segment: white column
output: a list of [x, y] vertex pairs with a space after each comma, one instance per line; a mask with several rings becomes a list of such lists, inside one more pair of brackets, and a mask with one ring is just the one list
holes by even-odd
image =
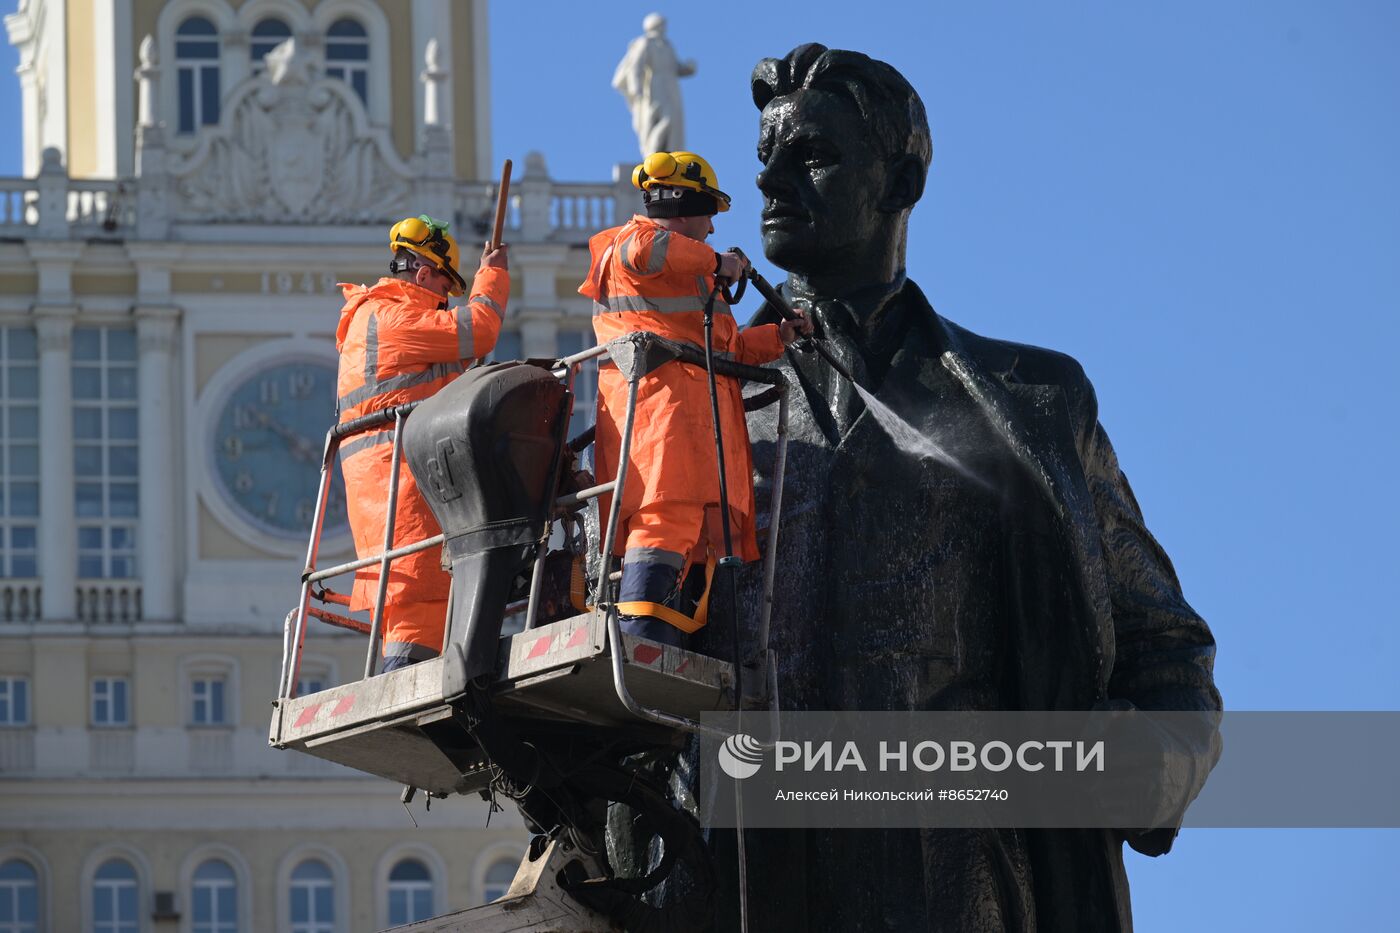
[[38, 306], [34, 310], [40, 361], [39, 439], [40, 447], [40, 496], [39, 567], [41, 579], [43, 616], [47, 620], [73, 620], [76, 614], [76, 536], [71, 389], [71, 336], [76, 308], [60, 306]]
[[142, 590], [143, 619], [166, 622], [176, 619], [177, 531], [173, 515], [178, 486], [174, 469], [173, 351], [179, 314], [176, 308], [137, 306], [136, 313], [139, 360], [139, 492], [138, 559]]
[[524, 312], [532, 315], [521, 320], [520, 327], [522, 353], [524, 357], [535, 359], [552, 359], [558, 355], [557, 333], [558, 329], [558, 312], [549, 313], [545, 316], [533, 316], [532, 312]]

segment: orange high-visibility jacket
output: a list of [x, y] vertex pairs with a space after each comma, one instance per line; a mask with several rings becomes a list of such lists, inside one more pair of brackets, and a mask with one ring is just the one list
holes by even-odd
[[[441, 309], [442, 297], [413, 283], [386, 277], [371, 286], [341, 284], [346, 300], [335, 337], [340, 355], [338, 383], [339, 422], [343, 423], [374, 412], [431, 396], [462, 373], [466, 365], [490, 352], [496, 343], [509, 294], [509, 275], [505, 269], [485, 268], [476, 274], [467, 303], [454, 309]], [[380, 554], [384, 543], [393, 431], [392, 426], [351, 437], [340, 446], [340, 461], [347, 492], [347, 508], [357, 555]], [[441, 569], [439, 551], [431, 548], [392, 562], [385, 599], [389, 604], [448, 599], [450, 575]], [[401, 459], [394, 545], [398, 547], [440, 534], [438, 525], [418, 490], [408, 467]], [[356, 572], [351, 609], [372, 608], [379, 575], [377, 566]]]
[[[594, 330], [600, 344], [628, 332], [647, 331], [703, 349], [703, 309], [714, 284], [717, 252], [699, 241], [668, 230], [640, 214], [622, 226], [603, 231], [590, 239], [591, 270], [579, 291], [594, 300]], [[620, 514], [623, 522], [643, 504], [661, 501], [718, 504], [719, 483], [707, 377], [703, 368], [672, 360], [640, 380], [629, 466]], [[736, 555], [746, 560], [759, 559], [755, 538], [751, 455], [739, 380], [720, 376], [717, 384]], [[784, 350], [777, 324], [740, 331], [731, 310], [720, 295], [714, 309], [713, 352], [747, 365], [760, 365], [778, 358]], [[598, 477], [615, 477], [628, 384], [615, 366], [602, 366], [599, 375], [599, 409], [595, 453]], [[617, 552], [622, 554], [626, 542], [619, 536]], [[709, 543], [718, 550], [723, 544], [717, 539]]]

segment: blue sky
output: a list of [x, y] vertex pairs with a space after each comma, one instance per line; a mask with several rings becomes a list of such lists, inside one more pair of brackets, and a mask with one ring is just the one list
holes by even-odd
[[[678, 52], [699, 62], [699, 73], [684, 82], [689, 146], [709, 158], [736, 203], [719, 221], [718, 244], [737, 243], [757, 259], [756, 113], [748, 96], [748, 74], [756, 61], [810, 40], [866, 52], [899, 67], [925, 99], [935, 144], [931, 180], [911, 226], [909, 271], [942, 314], [980, 333], [1057, 348], [1078, 357], [1097, 386], [1102, 416], [1151, 526], [1176, 563], [1189, 599], [1212, 625], [1219, 644], [1217, 680], [1232, 709], [1400, 709], [1400, 613], [1394, 592], [1400, 495], [1391, 480], [1400, 451], [1394, 353], [1400, 331], [1400, 3], [1352, 0], [1142, 3], [875, 3], [733, 4], [506, 2], [491, 3], [494, 148], [497, 160], [540, 150], [558, 180], [606, 180], [614, 163], [638, 160], [628, 114], [609, 82], [615, 64], [651, 9], [666, 13]], [[1138, 931], [1375, 929], [1394, 926], [1400, 831], [1194, 831], [1162, 860], [1128, 856]], [[18, 85], [0, 80], [0, 124], [15, 129], [0, 150], [0, 174], [18, 174]]]
[[[1153, 530], [1175, 560], [1188, 597], [1212, 625], [1219, 644], [1217, 676], [1228, 707], [1236, 709], [1400, 709], [1400, 615], [1394, 593], [1400, 502], [1392, 476], [1400, 449], [1393, 349], [1400, 336], [1400, 7], [1388, 2], [967, 3], [818, 3], [492, 3], [494, 143], [497, 160], [540, 149], [557, 179], [607, 178], [614, 162], [638, 160], [628, 112], [609, 84], [613, 68], [650, 9], [666, 14], [679, 55], [697, 59], [699, 72], [684, 82], [688, 146], [709, 158], [735, 202], [714, 237], [758, 257], [756, 127], [747, 78], [756, 61], [809, 41], [863, 51], [898, 67], [920, 92], [928, 111], [935, 153], [927, 192], [912, 218], [908, 270], [941, 313], [978, 332], [1067, 351], [1082, 362], [1097, 388], [1102, 416]], [[1128, 854], [1138, 932], [1373, 929], [1394, 927], [1400, 831], [1194, 831], [1161, 860]]]

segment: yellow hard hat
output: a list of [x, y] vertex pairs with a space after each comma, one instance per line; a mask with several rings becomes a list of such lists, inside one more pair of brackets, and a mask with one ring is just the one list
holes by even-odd
[[715, 173], [707, 161], [694, 152], [654, 152], [634, 169], [632, 179], [634, 186], [646, 192], [659, 188], [672, 188], [687, 189], [704, 193], [714, 198], [719, 212], [728, 211], [731, 197], [719, 189]]
[[390, 248], [396, 250], [400, 248], [410, 250], [449, 276], [453, 284], [449, 294], [454, 297], [462, 295], [467, 289], [466, 282], [458, 271], [460, 255], [457, 243], [447, 232], [448, 223], [435, 220], [424, 213], [416, 217], [406, 218], [393, 225], [390, 232]]

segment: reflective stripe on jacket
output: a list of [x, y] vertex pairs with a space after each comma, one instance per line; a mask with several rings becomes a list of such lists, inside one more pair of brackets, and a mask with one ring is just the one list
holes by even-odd
[[[648, 218], [636, 215], [627, 224], [601, 232], [590, 239], [591, 269], [579, 292], [594, 300], [594, 330], [600, 344], [628, 332], [648, 331], [672, 340], [703, 347], [703, 310], [713, 285], [717, 253], [702, 242], [668, 230]], [[673, 360], [640, 380], [632, 446], [621, 511], [623, 523], [643, 503], [666, 501], [717, 504], [719, 483], [707, 378], [704, 369]], [[747, 560], [759, 559], [754, 533], [751, 456], [739, 381], [720, 376], [717, 387], [723, 429], [729, 504], [736, 523], [734, 540], [737, 554]], [[741, 331], [722, 296], [715, 303], [713, 338], [715, 353], [751, 366], [778, 359], [784, 349], [776, 324]], [[599, 378], [599, 411], [595, 460], [599, 478], [614, 477], [627, 396], [626, 382], [615, 367], [602, 367]], [[626, 535], [619, 535], [619, 554]]]
[[[413, 283], [386, 277], [371, 286], [341, 285], [346, 299], [337, 330], [339, 422], [343, 423], [377, 411], [429, 397], [460, 374], [473, 360], [487, 355], [495, 346], [509, 294], [509, 275], [505, 269], [488, 268], [477, 272], [468, 301], [457, 308], [444, 308], [440, 296]], [[392, 451], [391, 427], [350, 437], [339, 449], [347, 494], [347, 509], [357, 554], [363, 556], [379, 553], [383, 547]], [[441, 569], [439, 552], [431, 549], [392, 562], [386, 598], [390, 604], [447, 599], [450, 576]], [[441, 533], [438, 525], [416, 487], [410, 469], [401, 462], [394, 546], [405, 545]], [[377, 589], [377, 566], [356, 572], [351, 609], [371, 608]]]

